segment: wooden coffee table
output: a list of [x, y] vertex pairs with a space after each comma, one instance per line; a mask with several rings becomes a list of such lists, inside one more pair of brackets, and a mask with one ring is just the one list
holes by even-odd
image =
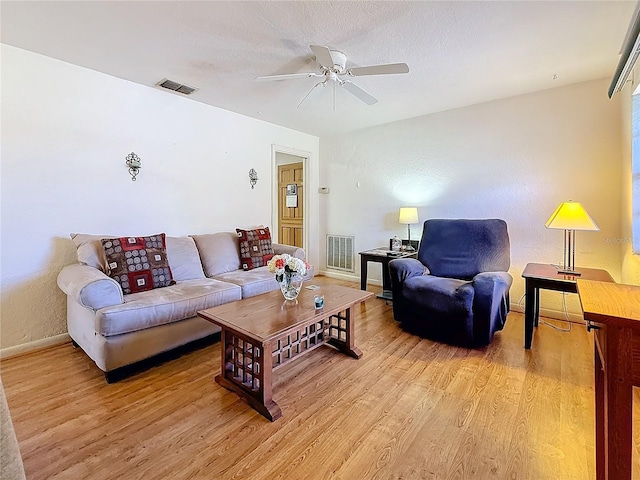
[[[315, 291], [303, 288], [296, 302], [285, 302], [279, 290], [197, 312], [199, 316], [221, 327], [221, 373], [215, 377], [216, 382], [238, 394], [260, 413], [271, 421], [278, 419], [282, 414], [280, 407], [272, 398], [272, 372], [324, 344], [332, 345], [343, 353], [357, 359], [363, 354], [354, 344], [354, 328], [351, 308], [374, 295], [370, 292], [334, 285], [326, 285]], [[314, 310], [314, 293], [324, 294], [324, 309]]]

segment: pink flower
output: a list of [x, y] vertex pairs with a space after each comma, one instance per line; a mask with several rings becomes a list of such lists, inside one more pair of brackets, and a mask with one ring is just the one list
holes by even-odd
[[279, 269], [283, 269], [285, 266], [286, 261], [282, 258], [278, 258], [275, 263], [276, 268]]

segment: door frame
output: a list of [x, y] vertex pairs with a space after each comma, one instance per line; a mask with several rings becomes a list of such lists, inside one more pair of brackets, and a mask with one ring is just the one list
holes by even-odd
[[272, 224], [275, 229], [272, 233], [275, 242], [279, 243], [278, 212], [278, 197], [279, 193], [278, 184], [278, 169], [277, 154], [281, 153], [299, 157], [295, 161], [287, 162], [281, 164], [297, 163], [302, 162], [303, 166], [303, 178], [305, 190], [304, 189], [303, 208], [304, 213], [303, 224], [303, 247], [308, 253], [309, 239], [309, 214], [310, 210], [309, 205], [310, 198], [309, 185], [309, 175], [308, 162], [311, 155], [311, 152], [296, 149], [279, 145], [272, 144], [271, 152], [272, 162], [272, 170], [271, 174], [272, 184]]

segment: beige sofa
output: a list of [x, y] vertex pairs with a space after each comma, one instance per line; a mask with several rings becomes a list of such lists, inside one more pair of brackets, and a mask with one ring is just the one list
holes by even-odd
[[[67, 317], [68, 333], [76, 345], [80, 346], [104, 373], [108, 383], [121, 377], [125, 367], [186, 344], [219, 332], [218, 327], [197, 316], [197, 311], [279, 289], [274, 277], [265, 266], [246, 271], [241, 269], [238, 239], [235, 233], [221, 232], [209, 234], [180, 237], [166, 237], [166, 254], [176, 285], [125, 295], [117, 282], [105, 274], [106, 261], [100, 240], [111, 236], [73, 234], [72, 239], [77, 248], [78, 263], [64, 267], [58, 276], [58, 286], [67, 296]], [[287, 253], [305, 260], [305, 251], [300, 248], [273, 243], [275, 254]], [[305, 278], [312, 278], [314, 274], [312, 267]]]

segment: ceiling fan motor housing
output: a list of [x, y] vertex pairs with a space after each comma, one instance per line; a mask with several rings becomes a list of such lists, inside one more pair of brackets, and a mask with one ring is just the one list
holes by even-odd
[[334, 64], [335, 69], [339, 72], [344, 72], [346, 64], [346, 55], [342, 52], [335, 50], [330, 50], [330, 54]]

